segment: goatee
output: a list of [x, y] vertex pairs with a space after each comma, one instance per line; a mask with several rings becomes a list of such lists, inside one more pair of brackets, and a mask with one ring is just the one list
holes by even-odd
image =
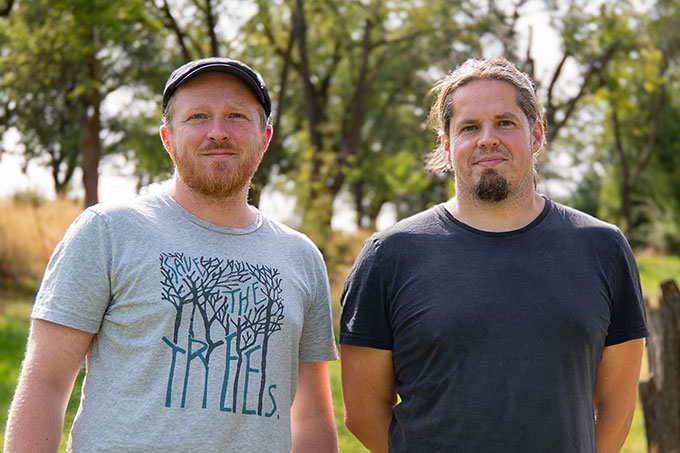
[[506, 179], [493, 169], [487, 169], [482, 172], [479, 180], [475, 186], [475, 194], [479, 200], [491, 202], [499, 202], [505, 200], [509, 194], [509, 186]]

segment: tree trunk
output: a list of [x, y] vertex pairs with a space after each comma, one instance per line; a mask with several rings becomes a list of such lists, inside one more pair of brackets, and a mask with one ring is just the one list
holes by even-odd
[[667, 280], [661, 284], [662, 294], [658, 307], [653, 308], [646, 304], [646, 317], [650, 332], [647, 342], [647, 349], [651, 376], [639, 386], [644, 415], [649, 453], [680, 453], [680, 292], [674, 280]]
[[363, 188], [364, 184], [363, 180], [359, 179], [359, 180], [352, 182], [352, 194], [354, 202], [354, 206], [356, 211], [356, 225], [358, 229], [364, 228], [365, 224], [364, 225], [365, 210], [363, 204], [364, 195]]
[[[99, 137], [101, 126], [100, 110], [103, 97], [97, 88], [92, 88], [90, 92], [83, 97], [82, 108], [79, 118], [79, 150], [81, 157], [81, 165], [83, 172], [83, 183], [85, 191], [85, 207], [93, 205], [98, 202], [98, 168], [101, 155], [101, 145]], [[100, 82], [99, 63], [94, 53], [90, 58], [89, 65], [89, 74], [92, 81]]]
[[87, 104], [84, 108], [79, 120], [80, 128], [79, 149], [82, 161], [81, 165], [83, 172], [83, 183], [85, 191], [85, 206], [87, 207], [98, 203], [98, 167], [101, 155], [101, 150], [99, 137], [99, 133], [101, 128], [100, 121], [100, 107], [99, 94], [89, 96], [93, 102]]

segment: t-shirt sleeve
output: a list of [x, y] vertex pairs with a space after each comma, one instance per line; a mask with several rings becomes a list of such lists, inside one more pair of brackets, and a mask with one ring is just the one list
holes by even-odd
[[610, 346], [634, 339], [645, 337], [649, 334], [645, 323], [643, 301], [638, 270], [631, 248], [621, 233], [619, 231], [615, 261], [612, 265], [613, 274], [612, 279], [612, 308], [609, 328], [605, 342], [605, 346]]
[[45, 320], [90, 333], [97, 333], [110, 301], [110, 268], [111, 256], [105, 220], [94, 211], [85, 210], [71, 225], [51, 256], [38, 292], [31, 316], [35, 319]]
[[381, 264], [379, 254], [380, 243], [374, 238], [369, 238], [365, 243], [346, 281], [341, 298], [342, 312], [340, 323], [340, 344], [368, 347], [389, 350], [393, 349], [393, 339], [391, 326], [389, 320], [389, 311], [386, 282], [383, 276], [386, 271]]
[[300, 341], [299, 361], [321, 361], [336, 360], [338, 357], [333, 330], [329, 283], [325, 265], [321, 254], [315, 246], [311, 258], [311, 267], [312, 289], [310, 303], [306, 306], [304, 323]]

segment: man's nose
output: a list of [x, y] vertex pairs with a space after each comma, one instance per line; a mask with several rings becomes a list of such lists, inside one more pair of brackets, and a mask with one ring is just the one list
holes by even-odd
[[219, 143], [228, 140], [229, 136], [226, 121], [221, 118], [216, 118], [211, 121], [210, 127], [208, 131], [208, 139]]
[[499, 139], [494, 127], [488, 124], [484, 124], [481, 128], [481, 134], [478, 141], [478, 147], [481, 148], [488, 149], [496, 147], [499, 145]]

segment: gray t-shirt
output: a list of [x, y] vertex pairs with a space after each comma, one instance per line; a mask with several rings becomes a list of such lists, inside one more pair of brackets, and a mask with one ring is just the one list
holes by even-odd
[[81, 402], [71, 433], [69, 451], [238, 451], [279, 452], [291, 450], [290, 409], [297, 386], [298, 362], [337, 359], [332, 327], [328, 281], [322, 255], [306, 236], [258, 214], [256, 222], [243, 229], [221, 227], [204, 221], [187, 212], [165, 193], [142, 195], [123, 205], [97, 205], [86, 210], [73, 223], [51, 258], [31, 316], [96, 334], [88, 358]]

